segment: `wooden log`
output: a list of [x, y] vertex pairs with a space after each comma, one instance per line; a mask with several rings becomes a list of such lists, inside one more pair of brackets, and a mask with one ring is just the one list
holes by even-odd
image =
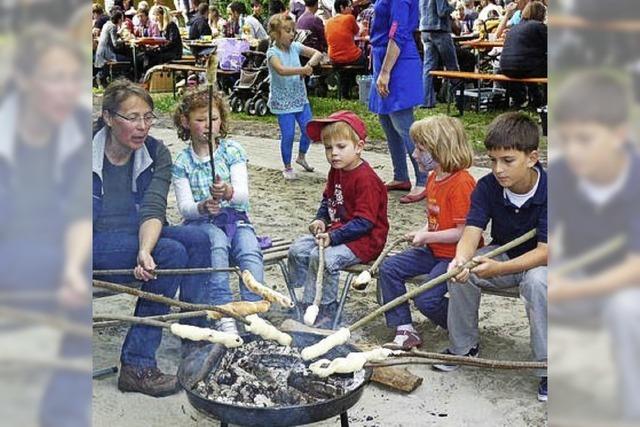
[[371, 378], [372, 381], [402, 392], [408, 393], [412, 392], [423, 383], [423, 378], [412, 374], [407, 368], [383, 367], [373, 368], [373, 374]]

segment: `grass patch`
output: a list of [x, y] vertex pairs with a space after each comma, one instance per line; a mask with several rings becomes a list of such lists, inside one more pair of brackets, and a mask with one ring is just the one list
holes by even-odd
[[[376, 114], [369, 112], [367, 105], [354, 100], [338, 100], [334, 98], [309, 97], [314, 117], [325, 117], [338, 110], [351, 110], [358, 114], [365, 122], [370, 140], [378, 142], [387, 140], [385, 136]], [[483, 142], [487, 127], [494, 118], [503, 111], [492, 111], [476, 113], [475, 111], [465, 111], [462, 120], [469, 140], [473, 147], [475, 152], [485, 152]], [[156, 110], [165, 113], [172, 112], [176, 102], [171, 94], [152, 94]], [[233, 120], [239, 120], [277, 124], [277, 118], [273, 115], [268, 115], [264, 117], [254, 116], [243, 113], [232, 113]], [[438, 114], [446, 114], [447, 104], [439, 104], [433, 109], [415, 109], [416, 120]], [[541, 142], [541, 150], [546, 150], [547, 143], [546, 136]], [[539, 116], [534, 112], [527, 112], [537, 121]], [[455, 108], [452, 104], [452, 113]]]

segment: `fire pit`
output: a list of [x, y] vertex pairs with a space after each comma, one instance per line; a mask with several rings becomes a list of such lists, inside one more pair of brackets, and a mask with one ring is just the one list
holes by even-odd
[[[318, 342], [322, 337], [306, 333], [292, 333], [293, 345], [291, 349], [266, 342], [252, 335], [244, 335], [245, 346], [228, 350], [218, 345], [209, 345], [195, 351], [184, 360], [178, 372], [178, 380], [186, 391], [189, 402], [199, 411], [220, 421], [222, 425], [235, 424], [246, 426], [289, 426], [311, 423], [340, 415], [342, 426], [348, 426], [347, 410], [358, 401], [372, 374], [371, 368], [349, 375], [334, 375], [324, 380], [310, 374], [299, 355], [301, 348]], [[350, 352], [359, 351], [352, 345], [343, 345], [332, 350], [326, 357], [332, 359], [346, 355]]]

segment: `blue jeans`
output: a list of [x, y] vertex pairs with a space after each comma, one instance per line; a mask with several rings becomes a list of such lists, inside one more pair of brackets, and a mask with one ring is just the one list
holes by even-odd
[[387, 115], [383, 114], [379, 114], [379, 120], [387, 138], [387, 142], [393, 165], [394, 171], [394, 180], [403, 182], [409, 180], [406, 158], [408, 154], [416, 175], [416, 186], [425, 186], [427, 174], [420, 172], [418, 165], [412, 154], [415, 148], [414, 144], [410, 137], [409, 130], [414, 121], [413, 108], [397, 111]]
[[[152, 253], [158, 269], [210, 267], [210, 244], [207, 234], [197, 227], [187, 226], [165, 226]], [[94, 233], [93, 242], [93, 269], [102, 269], [132, 268], [136, 265], [139, 246], [137, 233], [117, 232]], [[129, 329], [122, 348], [121, 363], [141, 367], [156, 367], [155, 353], [161, 342], [162, 330], [156, 327], [135, 325]], [[160, 276], [156, 279], [143, 283], [142, 290], [173, 298], [180, 288], [180, 300], [193, 303], [207, 303], [208, 283], [203, 281], [201, 275], [186, 275], [182, 276]], [[133, 315], [140, 317], [168, 314], [169, 306], [139, 298]], [[207, 320], [203, 318], [187, 319], [181, 322], [204, 327]], [[117, 282], [132, 282], [133, 276], [110, 277], [105, 280]]]
[[425, 94], [425, 98], [424, 107], [432, 107], [436, 105], [436, 96], [430, 71], [438, 70], [443, 64], [447, 71], [458, 71], [459, 67], [454, 44], [451, 35], [447, 32], [422, 32], [422, 38], [424, 49], [423, 79]]
[[312, 111], [308, 102], [300, 113], [276, 114], [281, 134], [281, 156], [285, 166], [291, 164], [293, 145], [295, 134], [295, 125], [297, 121], [301, 133], [299, 149], [299, 153], [306, 154], [309, 148], [311, 142], [307, 134], [306, 127], [308, 123], [312, 118]]
[[[221, 228], [208, 222], [193, 222], [189, 226], [198, 227], [207, 233], [211, 247], [210, 255], [212, 268], [226, 268], [232, 265], [236, 265], [242, 270], [249, 270], [258, 282], [263, 283], [264, 277], [263, 258], [255, 232], [251, 224], [239, 224], [231, 241]], [[211, 275], [211, 285], [209, 289], [208, 303], [214, 305], [226, 304], [233, 301], [233, 297], [229, 283], [229, 272], [218, 272]], [[240, 279], [239, 286], [241, 299], [245, 301], [258, 301], [262, 298], [249, 290]]]
[[[319, 253], [317, 244], [314, 236], [307, 234], [294, 241], [288, 252], [288, 262], [290, 282], [294, 287], [304, 286], [303, 303], [312, 304], [315, 297], [316, 282], [319, 260]], [[321, 304], [325, 305], [337, 301], [340, 270], [346, 267], [360, 262], [359, 258], [344, 244], [334, 246], [330, 246], [324, 249], [325, 269], [323, 279], [323, 288]]]
[[[446, 272], [450, 259], [436, 258], [428, 247], [422, 248], [412, 248], [392, 257], [385, 259], [381, 265], [379, 273], [379, 285], [381, 289], [384, 304], [406, 293], [405, 281], [418, 275], [427, 275], [424, 283]], [[419, 311], [437, 325], [447, 330], [448, 300], [445, 296], [448, 284], [444, 282], [422, 293], [414, 298], [414, 302]], [[400, 325], [412, 323], [410, 308], [408, 303], [405, 303], [385, 313], [388, 327], [396, 327]]]

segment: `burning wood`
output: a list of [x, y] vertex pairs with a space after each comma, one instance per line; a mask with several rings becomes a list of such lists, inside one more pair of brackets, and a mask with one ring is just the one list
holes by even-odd
[[360, 386], [365, 381], [365, 371], [361, 370], [352, 375], [321, 378], [315, 375], [306, 367], [298, 348], [280, 346], [273, 342], [256, 340], [241, 347], [227, 350], [217, 369], [213, 371], [203, 380], [197, 383], [194, 391], [207, 399], [221, 403], [249, 407], [280, 407], [312, 404], [342, 396]]

